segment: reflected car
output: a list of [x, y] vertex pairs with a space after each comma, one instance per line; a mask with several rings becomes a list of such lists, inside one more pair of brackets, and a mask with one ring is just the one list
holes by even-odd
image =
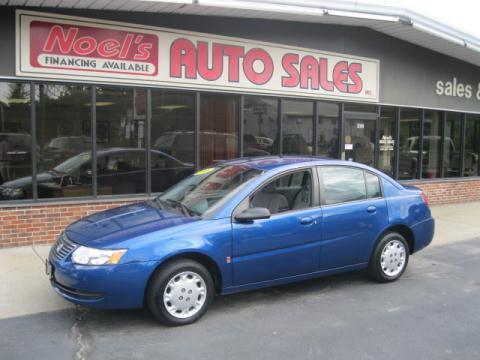
[[88, 216], [68, 226], [51, 249], [46, 265], [53, 289], [68, 301], [85, 306], [108, 309], [148, 307], [156, 318], [167, 325], [184, 325], [198, 320], [206, 312], [215, 294], [229, 294], [366, 268], [372, 278], [380, 282], [391, 282], [400, 278], [407, 267], [409, 257], [429, 244], [434, 234], [434, 223], [425, 194], [415, 187], [402, 185], [375, 169], [358, 163], [309, 157], [272, 157], [244, 158], [220, 163], [191, 175], [154, 199], [101, 212]]
[[[145, 149], [139, 148], [109, 148], [97, 150], [97, 174], [98, 190], [100, 195], [105, 195], [123, 193], [140, 193], [145, 192]], [[91, 195], [92, 173], [91, 152], [83, 152], [63, 162], [50, 170], [41, 172], [37, 176], [37, 189], [39, 198], [47, 198], [81, 196]], [[193, 164], [182, 162], [166, 154], [156, 150], [151, 150], [151, 161], [152, 165], [151, 178], [152, 192], [160, 192], [165, 190], [193, 172]], [[27, 199], [32, 197], [32, 177], [29, 176], [6, 182], [0, 185], [0, 200], [10, 200]]]
[[63, 136], [51, 139], [40, 154], [42, 157], [41, 161], [43, 162], [44, 166], [53, 166], [54, 164], [58, 164], [82, 152], [90, 150], [92, 146], [90, 136]]
[[[412, 178], [416, 178], [418, 172], [419, 136], [414, 136], [406, 139], [400, 150], [399, 172], [401, 176], [408, 176]], [[442, 137], [429, 135], [422, 138], [424, 142], [422, 155], [423, 157], [423, 167], [422, 178], [430, 178], [439, 176], [438, 170], [439, 163], [436, 167], [429, 166], [429, 156], [431, 156], [439, 162], [440, 162], [441, 149], [440, 145]], [[445, 177], [460, 176], [460, 165], [461, 153], [460, 149], [456, 147], [453, 141], [450, 137], [445, 137], [443, 145], [445, 154], [443, 168], [444, 166]], [[466, 165], [466, 170], [471, 164], [475, 164], [478, 159], [478, 155], [473, 153], [467, 153], [465, 157]]]
[[10, 179], [15, 178], [29, 174], [31, 170], [31, 135], [24, 133], [0, 133], [0, 143], [6, 142], [7, 146], [6, 145], [7, 153], [5, 154], [0, 154], [0, 158], [5, 159], [8, 166], [8, 172], [5, 170], [2, 177], [2, 173], [0, 170], [0, 185], [5, 182], [9, 181]]

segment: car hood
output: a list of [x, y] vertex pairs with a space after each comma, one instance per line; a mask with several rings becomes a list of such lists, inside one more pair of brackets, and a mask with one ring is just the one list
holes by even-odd
[[182, 215], [175, 213], [162, 210], [152, 201], [148, 201], [111, 209], [88, 216], [70, 225], [66, 229], [66, 234], [69, 239], [81, 245], [97, 248], [116, 248], [121, 247], [121, 243], [132, 238], [156, 231], [191, 222], [198, 221], [199, 219]]
[[[32, 177], [30, 176], [28, 177], [24, 177], [9, 181], [2, 184], [1, 187], [8, 188], [22, 188], [27, 186], [31, 186], [32, 182]], [[42, 172], [44, 173], [39, 173], [37, 176], [37, 182], [40, 183], [52, 181], [56, 179], [58, 179], [59, 176], [52, 172]]]

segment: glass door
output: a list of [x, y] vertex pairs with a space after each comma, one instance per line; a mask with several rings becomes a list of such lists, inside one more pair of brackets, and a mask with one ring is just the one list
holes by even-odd
[[359, 113], [349, 113], [345, 112], [344, 150], [345, 156], [345, 160], [353, 161], [365, 164], [373, 167], [375, 163], [375, 150], [376, 122], [377, 116], [375, 113], [371, 114]]

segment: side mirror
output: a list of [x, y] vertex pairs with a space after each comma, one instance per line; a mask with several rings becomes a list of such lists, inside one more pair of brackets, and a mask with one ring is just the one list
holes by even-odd
[[235, 216], [235, 220], [239, 222], [250, 222], [254, 220], [265, 219], [266, 219], [270, 218], [271, 214], [268, 208], [256, 207], [254, 208], [249, 208], [240, 213]]

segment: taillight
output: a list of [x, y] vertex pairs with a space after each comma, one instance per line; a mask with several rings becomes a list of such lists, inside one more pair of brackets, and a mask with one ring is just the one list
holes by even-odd
[[428, 207], [430, 207], [430, 204], [428, 199], [425, 193], [422, 191], [421, 195], [423, 200], [427, 206]]

